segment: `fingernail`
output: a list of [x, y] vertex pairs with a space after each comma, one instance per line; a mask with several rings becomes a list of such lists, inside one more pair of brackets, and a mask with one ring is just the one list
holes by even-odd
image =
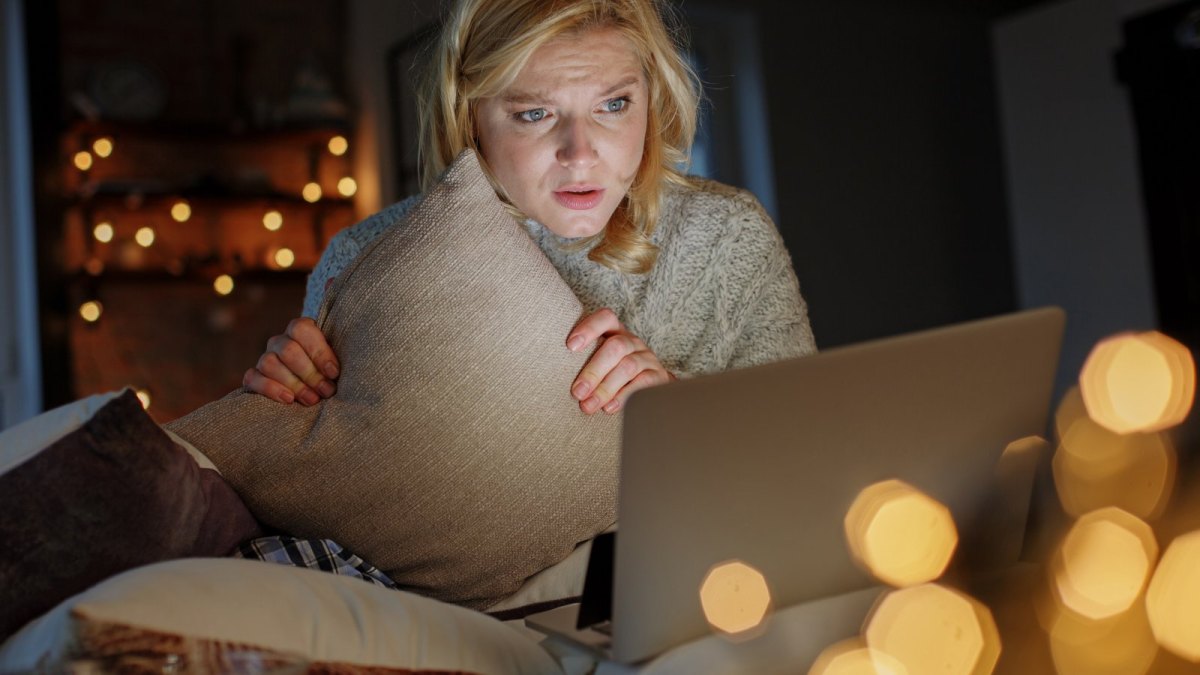
[[617, 412], [621, 408], [621, 404], [619, 400], [614, 399], [607, 404], [603, 408], [606, 413], [613, 413]]
[[599, 406], [599, 400], [593, 396], [582, 404], [584, 412], [590, 414], [594, 412]]
[[318, 390], [322, 397], [327, 398], [333, 396], [336, 390], [332, 383], [328, 381], [322, 381], [318, 386]]
[[320, 400], [316, 393], [308, 389], [306, 389], [298, 395], [299, 400], [304, 404], [310, 406], [317, 404]]
[[281, 397], [285, 404], [292, 404], [295, 399], [293, 394], [289, 391], [285, 391]]
[[581, 401], [585, 399], [591, 391], [590, 385], [586, 381], [581, 381], [575, 385], [575, 386], [572, 390], [572, 394], [576, 399]]
[[584, 346], [585, 342], [584, 336], [579, 335], [569, 338], [567, 345], [569, 350], [573, 351], [578, 351]]
[[332, 361], [326, 362], [323, 368], [324, 374], [331, 379], [336, 379], [339, 375], [339, 371], [337, 367]]

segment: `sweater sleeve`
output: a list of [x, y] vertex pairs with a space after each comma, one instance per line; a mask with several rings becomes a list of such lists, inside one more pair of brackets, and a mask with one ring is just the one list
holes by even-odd
[[307, 280], [302, 316], [316, 320], [330, 281], [339, 274], [375, 239], [390, 228], [405, 219], [409, 211], [419, 200], [420, 195], [414, 195], [383, 210], [352, 226], [341, 231], [333, 237]]

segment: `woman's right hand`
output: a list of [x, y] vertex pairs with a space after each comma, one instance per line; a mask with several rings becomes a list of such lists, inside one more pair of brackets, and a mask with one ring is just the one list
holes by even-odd
[[247, 370], [243, 377], [243, 387], [282, 403], [289, 404], [297, 401], [306, 406], [316, 405], [321, 399], [333, 396], [336, 390], [334, 382], [338, 376], [340, 367], [336, 357], [316, 323], [311, 318], [298, 318], [290, 321], [284, 333], [268, 339], [266, 349], [254, 368]]

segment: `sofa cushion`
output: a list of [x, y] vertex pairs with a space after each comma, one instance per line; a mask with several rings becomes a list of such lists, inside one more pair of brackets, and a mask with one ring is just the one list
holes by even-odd
[[203, 470], [150, 419], [132, 390], [88, 398], [41, 415], [0, 434], [0, 552], [0, 640], [71, 595], [107, 577], [139, 565], [185, 556], [216, 556], [229, 554], [241, 540], [259, 534], [258, 526], [238, 497], [214, 470]]
[[558, 665], [533, 639], [483, 614], [430, 599], [316, 571], [230, 558], [168, 561], [126, 572], [62, 603], [0, 646], [0, 672], [67, 672], [70, 662], [89, 661], [97, 672], [268, 672], [368, 672], [559, 673]]
[[515, 592], [526, 578], [555, 563], [614, 522], [620, 417], [582, 415], [568, 389], [590, 354], [569, 352], [564, 339], [583, 314], [581, 305], [542, 252], [498, 200], [474, 155], [468, 151], [458, 158], [405, 221], [382, 234], [333, 282], [317, 319], [342, 365], [337, 394], [313, 407], [280, 404], [255, 394], [237, 391], [167, 426], [211, 458], [260, 520], [298, 537], [332, 539], [374, 564], [405, 589], [481, 609]]

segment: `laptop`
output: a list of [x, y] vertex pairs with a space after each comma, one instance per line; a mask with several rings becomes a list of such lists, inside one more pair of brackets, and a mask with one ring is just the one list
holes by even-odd
[[[638, 392], [629, 400], [624, 417], [615, 555], [609, 545], [594, 546], [582, 608], [573, 604], [526, 618], [529, 627], [579, 643], [621, 663], [637, 663], [712, 632], [702, 611], [699, 590], [710, 569], [729, 560], [743, 561], [763, 573], [774, 609], [868, 589], [878, 583], [852, 562], [842, 527], [847, 511], [863, 487], [895, 477], [922, 490], [950, 508], [960, 533], [956, 558], [984, 560], [999, 569], [1018, 562], [1034, 471], [1030, 462], [1016, 485], [997, 486], [1001, 455], [1013, 441], [1045, 434], [1065, 318], [1059, 308], [1044, 308], [825, 351], [813, 356], [685, 380]], [[612, 565], [611, 598], [599, 590], [604, 564]], [[597, 625], [579, 629], [581, 613]]]

